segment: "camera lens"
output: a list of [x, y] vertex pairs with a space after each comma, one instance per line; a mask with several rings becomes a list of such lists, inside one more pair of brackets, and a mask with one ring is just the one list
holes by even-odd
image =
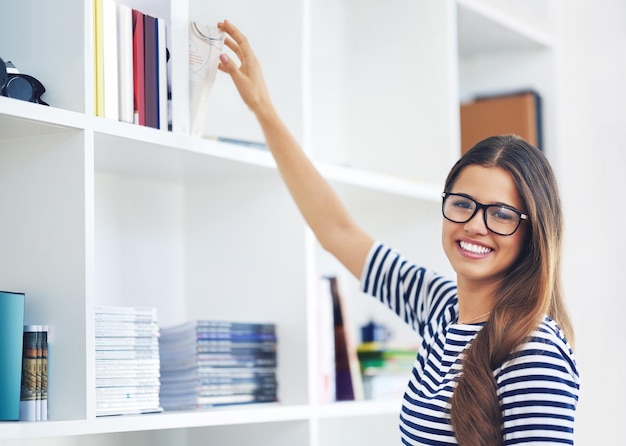
[[27, 101], [31, 101], [34, 93], [32, 84], [26, 79], [22, 77], [16, 76], [18, 77], [13, 77], [7, 82], [5, 90], [6, 90], [6, 96], [13, 98], [22, 100]]

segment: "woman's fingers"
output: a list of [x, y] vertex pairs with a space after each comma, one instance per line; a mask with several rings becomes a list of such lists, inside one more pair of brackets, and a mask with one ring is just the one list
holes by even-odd
[[218, 28], [222, 29], [225, 32], [232, 37], [237, 44], [245, 49], [248, 49], [248, 43], [247, 39], [244, 34], [240, 32], [240, 31], [237, 27], [227, 20], [223, 20], [225, 21], [218, 23]]
[[230, 38], [226, 36], [224, 43], [228, 48], [234, 52], [237, 57], [241, 60], [242, 58], [242, 53], [240, 48], [238, 44]]

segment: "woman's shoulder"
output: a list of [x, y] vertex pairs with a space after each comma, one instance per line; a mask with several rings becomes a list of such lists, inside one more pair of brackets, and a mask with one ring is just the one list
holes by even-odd
[[444, 286], [456, 288], [456, 282], [449, 277], [443, 275], [426, 265], [421, 264], [409, 259], [392, 247], [380, 241], [375, 241], [368, 252], [361, 279], [363, 281], [369, 276], [392, 272], [403, 277], [411, 277], [416, 274], [430, 282], [434, 281]]
[[565, 375], [569, 375], [574, 381], [578, 381], [579, 374], [574, 352], [563, 332], [555, 321], [547, 315], [528, 338], [503, 366], [503, 370], [514, 368], [519, 372], [524, 370], [530, 373], [536, 373], [538, 369], [549, 370], [555, 373], [559, 372]]

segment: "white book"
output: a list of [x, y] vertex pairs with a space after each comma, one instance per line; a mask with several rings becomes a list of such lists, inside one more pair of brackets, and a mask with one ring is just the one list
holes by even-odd
[[332, 297], [328, 283], [328, 279], [324, 278], [320, 278], [318, 282], [317, 311], [317, 316], [318, 330], [315, 337], [317, 343], [318, 361], [318, 403], [329, 403], [335, 401], [335, 359], [333, 307]]
[[166, 131], [168, 130], [168, 80], [167, 57], [167, 37], [165, 20], [161, 18], [157, 18], [158, 46], [158, 80], [159, 120], [159, 129]]
[[117, 19], [117, 8], [114, 0], [103, 0], [102, 4], [103, 6], [103, 54], [104, 76], [104, 117], [117, 120], [119, 119], [119, 102], [118, 97], [119, 93], [118, 70]]
[[133, 39], [132, 16], [132, 8], [118, 3], [117, 8], [118, 59], [119, 105], [119, 120], [124, 122], [133, 123], [134, 119], [134, 96], [133, 73]]

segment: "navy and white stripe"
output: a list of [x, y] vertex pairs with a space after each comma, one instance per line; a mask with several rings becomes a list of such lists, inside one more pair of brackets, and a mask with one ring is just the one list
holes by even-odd
[[[459, 324], [456, 284], [425, 268], [414, 265], [386, 246], [376, 243], [370, 251], [361, 280], [362, 291], [379, 299], [421, 335], [421, 344], [404, 397], [400, 420], [401, 442], [406, 445], [457, 445], [450, 421], [450, 400], [456, 384], [455, 380], [462, 371], [462, 354], [485, 324]], [[579, 377], [572, 350], [554, 321], [547, 316], [527, 342], [494, 372], [503, 415], [503, 436], [505, 445], [573, 444], [574, 418], [579, 389]]]

